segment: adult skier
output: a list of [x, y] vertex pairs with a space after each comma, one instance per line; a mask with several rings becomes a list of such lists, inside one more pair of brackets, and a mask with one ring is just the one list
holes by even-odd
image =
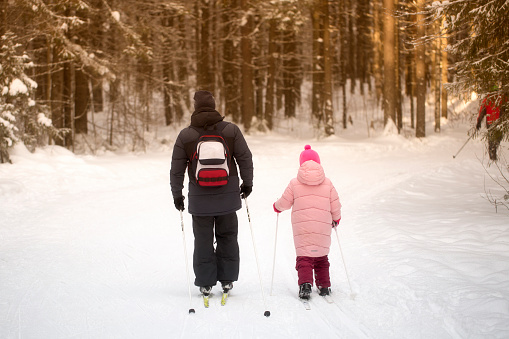
[[[497, 93], [489, 93], [483, 100], [480, 106], [479, 113], [477, 120], [476, 128], [478, 131], [481, 127], [482, 121], [486, 116], [486, 126], [488, 130], [488, 151], [490, 160], [495, 161], [497, 160], [497, 149], [503, 137], [502, 131], [495, 129], [490, 129], [504, 113], [503, 105], [508, 99]], [[498, 89], [497, 85], [493, 89], [493, 91], [499, 90]]]
[[[172, 157], [170, 175], [170, 183], [175, 206], [177, 210], [183, 211], [185, 207], [183, 191], [185, 173], [187, 169], [189, 179], [188, 194], [188, 209], [193, 221], [194, 244], [193, 265], [195, 276], [194, 284], [199, 287], [201, 293], [207, 297], [211, 293], [212, 287], [221, 282], [223, 293], [228, 293], [233, 287], [233, 282], [238, 280], [240, 262], [238, 240], [238, 222], [236, 211], [242, 207], [241, 198], [245, 198], [251, 193], [253, 184], [253, 168], [252, 155], [244, 137], [238, 126], [230, 122], [223, 121], [224, 117], [215, 109], [215, 100], [211, 92], [205, 91], [197, 91], [194, 96], [194, 112], [192, 113], [190, 126], [181, 130], [175, 142]], [[216, 139], [225, 140], [224, 152], [228, 157], [228, 173], [224, 181], [218, 182], [209, 181], [202, 182], [196, 171], [196, 158], [198, 141], [203, 139], [203, 135], [213, 135]], [[214, 249], [214, 237], [217, 243]], [[240, 185], [239, 170], [242, 183]]]

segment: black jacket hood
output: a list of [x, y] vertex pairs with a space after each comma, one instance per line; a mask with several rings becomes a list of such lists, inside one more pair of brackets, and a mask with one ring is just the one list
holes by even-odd
[[212, 108], [208, 107], [203, 107], [194, 111], [191, 117], [191, 126], [199, 128], [204, 128], [208, 126], [211, 126], [223, 120], [224, 118], [219, 112]]

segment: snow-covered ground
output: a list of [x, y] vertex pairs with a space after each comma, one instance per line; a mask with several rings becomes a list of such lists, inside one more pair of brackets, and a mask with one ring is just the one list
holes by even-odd
[[[182, 231], [179, 213], [174, 208], [169, 187], [170, 146], [140, 154], [75, 155], [60, 147], [48, 147], [31, 154], [19, 146], [12, 155], [13, 165], [0, 165], [0, 338], [9, 338], [275, 338], [509, 338], [509, 212], [504, 208], [496, 209], [484, 198], [486, 191], [501, 192], [497, 184], [487, 177], [483, 164], [483, 145], [477, 140], [470, 141], [456, 159], [452, 157], [466, 140], [466, 126], [445, 127], [438, 136], [428, 129], [429, 136], [421, 140], [396, 136], [367, 136], [354, 133], [319, 140], [308, 138], [293, 139], [276, 134], [246, 136], [254, 156], [255, 172], [254, 190], [248, 201], [252, 224], [253, 238], [245, 207], [238, 212], [240, 225], [241, 271], [226, 307], [220, 306], [219, 286], [215, 288], [210, 308], [205, 310], [195, 286], [189, 299]], [[312, 298], [310, 311], [305, 310], [296, 297], [298, 289], [289, 211], [279, 215], [275, 272], [272, 277], [277, 217], [271, 206], [297, 171], [299, 155], [305, 144], [310, 144], [320, 155], [326, 174], [335, 184], [343, 204], [343, 216], [336, 239], [334, 232], [330, 257], [334, 304], [328, 304], [315, 293]], [[191, 265], [193, 242], [190, 215], [184, 213], [187, 260]], [[253, 241], [256, 246], [263, 290], [261, 292]], [[487, 171], [497, 176], [496, 167], [490, 166]], [[340, 246], [352, 288], [345, 273]], [[195, 314], [187, 314], [190, 307], [196, 310]], [[266, 310], [271, 312], [271, 317], [263, 317]]]

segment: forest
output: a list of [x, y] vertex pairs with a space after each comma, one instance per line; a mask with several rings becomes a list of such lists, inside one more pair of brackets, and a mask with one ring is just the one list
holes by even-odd
[[[218, 101], [218, 111], [247, 131], [272, 131], [276, 119], [293, 119], [304, 102], [310, 107], [309, 125], [324, 136], [340, 134], [352, 119], [346, 104], [349, 97], [355, 92], [374, 101], [383, 113], [383, 119], [370, 121], [371, 126], [395, 124], [399, 133], [406, 123], [417, 138], [426, 137], [426, 105], [434, 105], [434, 132], [440, 132], [440, 121], [448, 118], [448, 103], [451, 97], [469, 99], [473, 93], [481, 97], [492, 91], [508, 96], [509, 88], [509, 5], [505, 0], [486, 1], [327, 0], [163, 0], [0, 0], [1, 67], [0, 72], [0, 162], [9, 162], [9, 147], [21, 141], [31, 150], [40, 145], [53, 144], [64, 146], [73, 151], [81, 143], [94, 150], [99, 145], [113, 149], [127, 143], [132, 150], [143, 150], [147, 133], [162, 125], [180, 124], [191, 110], [193, 90], [203, 89], [213, 92]], [[495, 127], [508, 136], [507, 114]], [[408, 100], [410, 109], [403, 109], [403, 100]]]

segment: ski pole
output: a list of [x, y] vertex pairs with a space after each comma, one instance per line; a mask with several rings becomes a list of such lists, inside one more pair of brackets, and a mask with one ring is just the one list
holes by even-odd
[[457, 158], [456, 157], [466, 145], [471, 139], [473, 137], [473, 133], [466, 141], [463, 145], [458, 151], [454, 156], [453, 154], [453, 158]]
[[342, 259], [345, 272], [349, 286], [351, 294], [351, 298], [354, 299], [354, 296], [350, 281], [346, 266], [340, 242], [339, 237], [337, 230], [337, 226], [334, 228], [340, 251]]
[[[264, 304], [266, 309], [267, 309], [267, 305], [265, 296], [264, 294], [262, 281], [258, 259], [256, 247], [254, 239], [253, 227], [251, 222], [249, 210], [247, 202], [247, 197], [244, 197], [249, 224], [250, 228], [254, 251], [256, 264], [257, 266], [258, 273], [261, 291]], [[264, 316], [269, 317], [271, 312], [267, 310], [264, 312]]]
[[[190, 285], [189, 270], [188, 259], [185, 234], [184, 230], [184, 226], [183, 215], [182, 210], [179, 210], [180, 214], [183, 239], [184, 255], [185, 255], [186, 271], [188, 288], [189, 294], [189, 298], [190, 306], [192, 306], [191, 283]], [[190, 307], [189, 311], [190, 315], [191, 313], [195, 313], [195, 310], [191, 307]]]
[[272, 296], [273, 287], [274, 277], [275, 268], [276, 256], [277, 241], [278, 225], [279, 213], [277, 213], [276, 225], [275, 238], [274, 248], [273, 263], [272, 277], [271, 284], [270, 295]]

